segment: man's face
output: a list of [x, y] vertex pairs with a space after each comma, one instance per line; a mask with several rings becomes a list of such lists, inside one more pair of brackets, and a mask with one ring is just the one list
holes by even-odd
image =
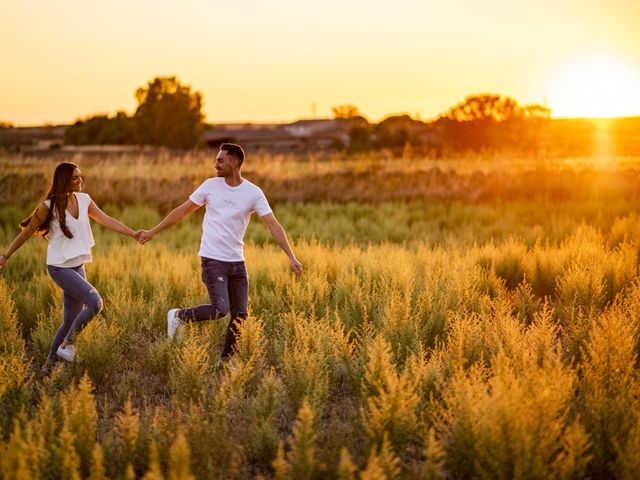
[[233, 169], [237, 166], [237, 161], [234, 157], [229, 155], [227, 151], [221, 149], [218, 153], [216, 159], [215, 166], [217, 173], [218, 177], [227, 177], [232, 175]]

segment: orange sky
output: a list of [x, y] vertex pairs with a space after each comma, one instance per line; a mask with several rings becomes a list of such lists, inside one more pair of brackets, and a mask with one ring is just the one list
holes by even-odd
[[640, 2], [636, 0], [510, 1], [451, 0], [447, 2], [358, 0], [324, 0], [320, 2], [242, 0], [221, 2], [213, 0], [173, 2], [147, 0], [96, 2], [90, 0], [26, 1], [3, 0], [0, 21], [0, 120], [20, 125], [69, 122], [93, 114], [136, 110], [134, 91], [157, 75], [173, 75], [203, 93], [208, 122], [253, 121], [285, 121], [312, 116], [314, 103], [316, 117], [330, 116], [332, 106], [352, 102], [373, 122], [389, 114], [404, 112], [426, 119], [432, 118], [472, 93], [496, 93], [512, 96], [522, 103], [547, 103], [558, 116], [640, 115]]

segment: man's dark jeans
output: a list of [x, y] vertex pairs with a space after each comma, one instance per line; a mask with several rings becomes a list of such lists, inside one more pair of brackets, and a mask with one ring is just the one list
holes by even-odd
[[248, 296], [248, 278], [244, 261], [232, 262], [227, 262], [201, 257], [202, 273], [202, 279], [209, 293], [211, 304], [180, 310], [177, 317], [185, 321], [201, 321], [222, 318], [230, 313], [230, 321], [226, 332], [224, 345], [222, 351], [222, 357], [226, 357], [232, 353], [235, 344], [239, 324], [247, 318]]

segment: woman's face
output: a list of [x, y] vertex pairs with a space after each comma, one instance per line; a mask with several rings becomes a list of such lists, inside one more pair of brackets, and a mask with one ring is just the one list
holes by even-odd
[[82, 189], [82, 176], [81, 172], [79, 168], [75, 168], [72, 175], [71, 182], [71, 191], [74, 192], [80, 192]]

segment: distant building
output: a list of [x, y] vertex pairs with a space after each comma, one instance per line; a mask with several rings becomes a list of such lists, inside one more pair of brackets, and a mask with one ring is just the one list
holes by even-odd
[[263, 150], [273, 152], [294, 152], [332, 149], [340, 145], [347, 145], [349, 141], [349, 123], [342, 120], [328, 120], [301, 120], [287, 124], [229, 124], [215, 125], [205, 131], [202, 136], [203, 140], [209, 147], [214, 148], [225, 142], [241, 144], [246, 150]]
[[[223, 142], [239, 143], [249, 151], [262, 150], [276, 153], [301, 152], [334, 149], [339, 146], [346, 146], [349, 142], [349, 121], [325, 119], [327, 120], [301, 120], [287, 124], [218, 124], [206, 128], [202, 135], [202, 142], [211, 148], [217, 148]], [[136, 145], [90, 145], [76, 146], [64, 145], [64, 133], [67, 126], [28, 127], [18, 127], [0, 128], [0, 147], [25, 152], [43, 152], [53, 150], [114, 153], [130, 151], [141, 148]]]
[[63, 146], [65, 125], [58, 126], [19, 127], [0, 128], [0, 148], [6, 148], [27, 151], [31, 150], [38, 151], [59, 149]]

